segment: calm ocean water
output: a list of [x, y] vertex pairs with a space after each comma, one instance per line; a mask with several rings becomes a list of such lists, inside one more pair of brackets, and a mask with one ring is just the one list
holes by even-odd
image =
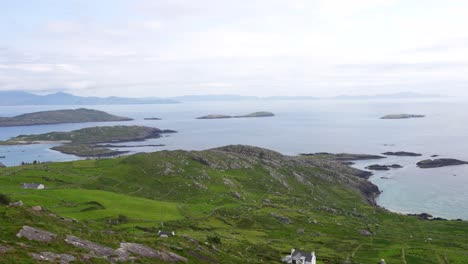
[[[418, 213], [425, 212], [437, 216], [451, 219], [460, 218], [468, 220], [468, 166], [458, 166], [434, 169], [422, 169], [416, 168], [415, 162], [435, 154], [445, 157], [468, 160], [468, 121], [467, 101], [452, 99], [435, 99], [431, 100], [377, 101], [334, 100], [276, 101], [205, 102], [162, 105], [136, 105], [86, 106], [90, 108], [106, 111], [113, 114], [131, 117], [136, 120], [122, 123], [129, 125], [143, 125], [180, 131], [167, 137], [132, 144], [165, 144], [165, 147], [142, 147], [127, 149], [136, 152], [144, 152], [170, 149], [201, 150], [231, 144], [248, 144], [276, 150], [285, 154], [294, 155], [305, 152], [340, 152], [378, 154], [387, 151], [407, 151], [423, 153], [423, 157], [412, 158], [406, 157], [396, 157], [378, 161], [360, 162], [355, 166], [362, 168], [370, 164], [401, 164], [405, 168], [384, 172], [377, 172], [371, 179], [383, 192], [377, 201], [380, 205], [394, 211], [406, 213]], [[7, 156], [0, 161], [9, 166], [35, 160], [44, 161], [64, 161], [77, 159], [77, 157], [63, 154], [50, 150], [51, 145], [32, 145], [28, 146], [0, 146], [0, 156]], [[0, 128], [0, 140], [23, 134], [32, 134], [56, 131], [67, 131], [91, 126], [123, 124], [107, 122], [105, 123], [89, 123]], [[214, 113], [238, 115], [262, 110], [274, 112], [276, 116], [272, 118], [196, 120], [195, 117]], [[2, 106], [0, 110], [0, 116], [13, 116], [19, 114], [44, 110], [78, 108], [67, 106]], [[423, 119], [399, 120], [379, 120], [380, 116], [395, 113], [411, 113], [428, 115]], [[162, 121], [144, 121], [144, 117], [161, 117]]]

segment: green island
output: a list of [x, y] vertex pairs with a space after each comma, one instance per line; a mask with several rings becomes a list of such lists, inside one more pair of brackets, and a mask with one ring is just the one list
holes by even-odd
[[273, 117], [274, 115], [273, 113], [264, 111], [259, 111], [261, 112], [256, 112], [244, 115], [235, 116], [216, 114], [212, 114], [196, 118], [197, 119], [217, 119], [236, 118], [247, 118], [266, 117]]
[[159, 138], [162, 134], [169, 133], [174, 133], [177, 131], [169, 130], [162, 130], [157, 128], [142, 126], [118, 126], [113, 126], [93, 127], [85, 128], [68, 132], [52, 132], [43, 134], [31, 135], [21, 135], [2, 142], [0, 144], [28, 144], [58, 142], [65, 144], [50, 148], [63, 153], [84, 157], [112, 156], [126, 153], [126, 151], [117, 151], [108, 148], [116, 145], [102, 146], [98, 143], [115, 143], [122, 142], [141, 141], [152, 138]]
[[77, 109], [70, 109], [60, 110], [44, 111], [24, 114], [12, 117], [0, 117], [0, 127], [19, 126], [23, 126], [40, 125], [49, 124], [72, 123], [95, 122], [127, 121], [133, 120], [129, 118], [112, 115], [105, 112], [91, 109], [81, 108]]
[[[278, 263], [294, 249], [305, 251], [315, 251], [318, 263], [376, 263], [383, 259], [388, 263], [434, 264], [451, 263], [466, 263], [468, 248], [467, 238], [468, 222], [433, 218], [426, 215], [410, 216], [390, 212], [375, 205], [374, 199], [379, 193], [378, 188], [367, 180], [361, 171], [346, 165], [332, 155], [314, 155], [286, 156], [270, 150], [249, 146], [234, 145], [203, 151], [163, 151], [106, 159], [27, 165], [0, 169], [0, 205], [0, 234], [2, 238], [0, 245], [1, 263], [37, 263], [33, 258], [36, 254], [63, 259], [73, 259], [77, 262], [110, 263], [118, 259], [126, 263], [168, 263], [172, 262], [205, 263]], [[23, 183], [39, 183], [45, 186], [43, 190], [21, 188]], [[16, 206], [5, 206], [20, 199]]]

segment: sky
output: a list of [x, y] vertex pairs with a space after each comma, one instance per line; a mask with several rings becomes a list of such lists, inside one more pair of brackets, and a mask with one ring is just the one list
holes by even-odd
[[61, 91], [84, 96], [125, 96], [132, 97], [153, 96], [164, 97], [203, 94], [231, 94], [265, 96], [285, 95], [298, 96], [331, 96], [345, 94], [354, 95], [408, 92], [468, 96], [468, 0], [236, 0], [40, 0], [0, 0], [0, 90], [22, 90], [42, 94]]

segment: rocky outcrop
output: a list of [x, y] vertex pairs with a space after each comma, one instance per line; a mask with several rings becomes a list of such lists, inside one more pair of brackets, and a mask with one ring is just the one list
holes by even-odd
[[18, 232], [16, 236], [19, 238], [24, 237], [30, 240], [41, 242], [46, 242], [46, 243], [50, 242], [57, 236], [56, 234], [45, 231], [31, 227], [27, 226], [23, 226], [23, 228]]
[[299, 155], [304, 156], [313, 156], [317, 158], [321, 158], [333, 160], [337, 161], [341, 161], [345, 162], [349, 161], [368, 160], [379, 159], [383, 159], [387, 157], [377, 155], [359, 154], [340, 153], [336, 154], [325, 152], [319, 152], [317, 153], [302, 153]]
[[0, 161], [0, 168], [5, 168], [6, 166], [2, 163]]
[[445, 159], [435, 159], [431, 160], [431, 159], [421, 161], [417, 163], [417, 166], [420, 168], [435, 168], [449, 166], [463, 165], [468, 164], [468, 162], [460, 160], [447, 158], [443, 158]]
[[279, 215], [275, 213], [270, 214], [279, 221], [284, 224], [288, 224], [288, 225], [292, 223], [292, 221], [287, 217]]
[[86, 240], [70, 235], [68, 235], [65, 240], [66, 243], [82, 249], [84, 249], [92, 252], [98, 256], [107, 257], [114, 255], [114, 250], [111, 248]]
[[29, 255], [34, 259], [40, 261], [46, 261], [63, 264], [67, 264], [73, 261], [76, 261], [76, 257], [73, 256], [68, 254], [58, 254], [50, 252], [42, 252], [40, 253], [30, 253]]
[[0, 255], [4, 254], [13, 249], [10, 247], [0, 245]]
[[403, 168], [402, 167], [402, 166], [398, 164], [388, 165], [381, 165], [375, 164], [373, 165], [367, 166], [366, 169], [370, 170], [383, 171], [387, 171], [391, 169]]
[[134, 254], [143, 257], [150, 258], [159, 259], [166, 262], [188, 262], [188, 259], [177, 254], [170, 252], [162, 251], [158, 251], [147, 246], [135, 243], [121, 243], [120, 246], [119, 250], [120, 250]]
[[408, 156], [412, 157], [421, 156], [423, 155], [419, 153], [407, 152], [403, 151], [400, 151], [396, 152], [388, 152], [382, 153], [383, 155], [392, 156]]

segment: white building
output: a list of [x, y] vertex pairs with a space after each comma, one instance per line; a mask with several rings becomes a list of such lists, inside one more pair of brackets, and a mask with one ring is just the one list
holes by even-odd
[[316, 259], [315, 252], [308, 252], [298, 251], [294, 249], [291, 250], [291, 255], [287, 255], [287, 256], [283, 258], [283, 262], [290, 264], [316, 264]]

